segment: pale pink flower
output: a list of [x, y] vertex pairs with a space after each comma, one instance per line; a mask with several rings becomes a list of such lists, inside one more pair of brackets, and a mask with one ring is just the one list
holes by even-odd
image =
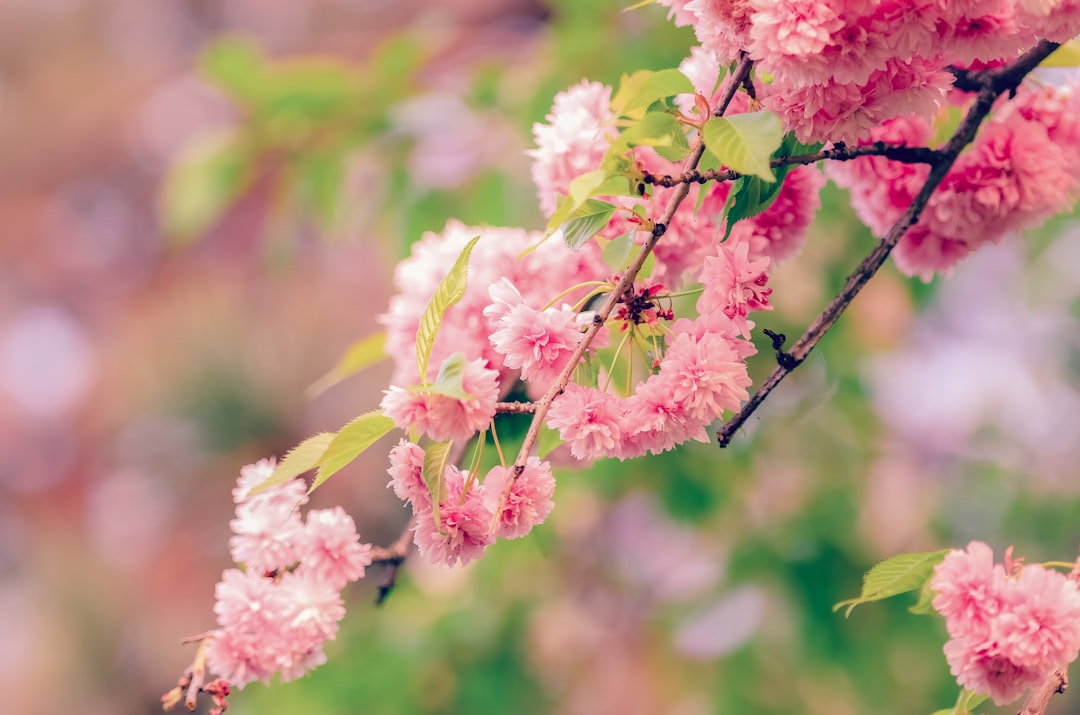
[[277, 464], [276, 457], [270, 457], [242, 467], [237, 485], [232, 492], [234, 502], [239, 504], [248, 496], [253, 489], [271, 476], [276, 468]]
[[486, 428], [494, 415], [499, 394], [498, 373], [488, 368], [483, 358], [465, 363], [462, 379], [462, 389], [469, 396], [464, 399], [424, 389], [407, 389], [391, 385], [380, 405], [386, 415], [392, 419], [398, 427], [407, 430], [414, 429], [437, 441], [467, 439], [477, 432]]
[[[952, 64], [966, 67], [974, 62], [985, 62], [1015, 56], [1021, 48], [1033, 43], [1034, 37], [1017, 26], [1015, 9], [1012, 2], [1004, 0], [988, 3], [980, 3], [980, 7], [971, 12], [961, 14], [950, 21], [939, 23], [938, 30], [942, 64]], [[958, 3], [953, 7], [957, 9], [963, 3]]]
[[209, 670], [219, 675], [229, 682], [230, 686], [239, 689], [252, 682], [259, 681], [268, 684], [278, 669], [276, 652], [266, 649], [264, 640], [259, 633], [241, 631], [233, 629], [218, 629], [207, 644], [206, 655]]
[[697, 305], [700, 314], [721, 313], [735, 322], [743, 336], [748, 338], [753, 324], [746, 319], [749, 311], [772, 310], [768, 300], [772, 289], [766, 287], [769, 258], [748, 259], [748, 243], [739, 243], [733, 249], [722, 243], [714, 254], [706, 259], [701, 278], [704, 288]]
[[208, 646], [207, 656], [211, 670], [223, 676], [234, 686], [241, 687], [255, 680], [267, 682], [277, 669], [277, 628], [283, 621], [288, 606], [273, 581], [256, 572], [229, 568], [223, 572], [221, 581], [216, 585], [214, 610], [217, 615], [219, 629]]
[[363, 577], [367, 566], [371, 564], [371, 545], [360, 543], [353, 519], [338, 505], [333, 509], [310, 510], [307, 515], [304, 535], [303, 554], [300, 567], [306, 575], [326, 581], [334, 589], [340, 590], [348, 583]]
[[1064, 43], [1080, 34], [1080, 0], [1016, 0], [1017, 23], [1020, 27], [1042, 38], [1055, 42]]
[[513, 369], [520, 369], [522, 379], [543, 383], [553, 382], [565, 367], [584, 335], [578, 325], [578, 314], [569, 306], [538, 310], [524, 303], [516, 289], [510, 294], [505, 284], [497, 283], [492, 288], [493, 304], [484, 310], [484, 315], [490, 319], [495, 318], [492, 322], [493, 331], [490, 340], [496, 351], [504, 356], [504, 366]]
[[415, 542], [421, 555], [433, 563], [453, 566], [457, 564], [464, 565], [482, 556], [486, 547], [495, 541], [490, 531], [493, 515], [485, 504], [485, 491], [475, 480], [465, 493], [467, 474], [450, 464], [445, 473], [445, 499], [441, 502], [439, 510], [439, 523], [435, 522], [433, 511], [429, 508], [419, 508], [414, 504], [416, 518], [413, 528]]
[[431, 506], [431, 495], [423, 479], [423, 467], [425, 452], [420, 446], [403, 439], [389, 452], [390, 466], [388, 470], [391, 480], [388, 484], [399, 498], [422, 508]]
[[668, 19], [670, 19], [676, 27], [681, 27], [691, 25], [694, 21], [695, 17], [693, 13], [686, 9], [686, 6], [690, 0], [657, 0], [658, 4], [669, 8]]
[[537, 148], [526, 153], [533, 158], [532, 177], [537, 187], [541, 210], [549, 217], [556, 209], [556, 195], [566, 195], [571, 181], [576, 177], [599, 168], [614, 133], [614, 116], [610, 108], [611, 88], [600, 83], [583, 81], [577, 85], [556, 95], [551, 113], [546, 116], [547, 124], [536, 123], [533, 127]]
[[706, 421], [691, 417], [683, 404], [676, 400], [670, 378], [661, 367], [661, 372], [638, 384], [633, 395], [625, 401], [627, 412], [626, 421], [632, 428], [624, 434], [622, 458], [642, 456], [646, 453], [657, 454], [667, 451], [692, 439], [701, 442], [707, 442], [709, 438], [705, 430]]
[[[552, 499], [555, 483], [550, 464], [531, 456], [526, 462], [524, 470], [511, 487], [504, 506], [498, 515], [495, 532], [497, 538], [515, 539], [527, 535], [533, 527], [544, 522], [554, 506]], [[496, 512], [507, 482], [512, 476], [513, 470], [496, 465], [487, 474], [483, 483], [487, 508], [492, 514]]]
[[554, 401], [547, 415], [546, 422], [549, 427], [559, 431], [561, 439], [569, 444], [571, 453], [577, 460], [589, 461], [605, 457], [620, 456], [620, 449], [624, 434], [630, 426], [626, 422], [623, 401], [616, 396], [593, 388], [570, 383]]
[[720, 417], [725, 410], [737, 411], [743, 401], [749, 398], [746, 388], [751, 384], [746, 365], [733, 347], [732, 340], [716, 333], [707, 333], [697, 338], [685, 332], [676, 336], [667, 350], [662, 363], [662, 373], [675, 401], [681, 405], [690, 419], [699, 422], [708, 423]]
[[289, 568], [298, 560], [303, 528], [298, 506], [306, 502], [306, 488], [302, 480], [291, 480], [248, 497], [236, 507], [236, 518], [229, 523], [234, 535], [229, 539], [230, 551], [235, 562], [245, 564], [248, 569], [261, 573]]
[[727, 61], [736, 59], [740, 51], [749, 47], [751, 42], [750, 34], [751, 20], [754, 11], [749, 0], [692, 0], [685, 5], [685, 10], [693, 14], [695, 18], [692, 23], [699, 41], [704, 48]]
[[937, 567], [931, 585], [935, 592], [933, 606], [945, 619], [950, 635], [955, 638], [982, 632], [988, 627], [990, 620], [999, 614], [1002, 608], [1002, 593], [1006, 576], [1003, 566], [994, 564], [992, 550], [983, 542], [972, 541], [964, 551], [952, 550]]
[[971, 542], [965, 551], [952, 551], [936, 569], [930, 584], [936, 593], [932, 605], [944, 616], [951, 639], [943, 648], [952, 672], [963, 687], [991, 697], [999, 705], [1016, 700], [1026, 688], [1038, 686], [1053, 670], [1074, 660], [1080, 652], [1080, 588], [1065, 575], [1036, 565], [1022, 566], [1014, 560], [1008, 567], [993, 563], [992, 551], [982, 542]]

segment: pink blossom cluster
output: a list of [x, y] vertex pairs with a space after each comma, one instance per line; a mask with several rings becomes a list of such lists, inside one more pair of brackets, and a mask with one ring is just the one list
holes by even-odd
[[1028, 688], [1036, 688], [1057, 668], [1075, 660], [1080, 650], [1080, 589], [1072, 578], [1038, 565], [1023, 566], [1006, 554], [1006, 565], [995, 564], [992, 550], [983, 542], [971, 542], [965, 550], [953, 550], [936, 569], [930, 585], [935, 591], [933, 606], [945, 619], [950, 639], [943, 648], [952, 673], [963, 687], [990, 697], [999, 705], [1015, 701]]
[[443, 474], [438, 510], [432, 494], [439, 488], [425, 484], [423, 471], [425, 451], [417, 444], [403, 440], [390, 451], [390, 486], [397, 496], [411, 505], [414, 515], [414, 541], [421, 555], [436, 564], [463, 565], [481, 557], [486, 548], [498, 538], [514, 539], [525, 535], [546, 519], [553, 507], [552, 497], [555, 485], [550, 464], [535, 457], [528, 458], [521, 474], [514, 479], [512, 470], [501, 466], [491, 468], [482, 482], [451, 464]]
[[[998, 243], [1011, 233], [1036, 225], [1055, 213], [1065, 210], [1076, 200], [1080, 184], [1080, 97], [1069, 89], [1023, 86], [1015, 98], [998, 106], [969, 149], [960, 156], [932, 197], [915, 226], [908, 230], [892, 254], [902, 272], [929, 280], [934, 273], [948, 274], [957, 262], [986, 243]], [[828, 164], [827, 173], [833, 180], [851, 191], [852, 205], [862, 221], [879, 237], [883, 236], [910, 205], [930, 170], [924, 165], [906, 164], [877, 156]], [[874, 129], [863, 143], [882, 141], [889, 144], [919, 146], [931, 140], [934, 130], [921, 118], [896, 118]]]
[[[612, 127], [611, 88], [597, 83], [582, 83], [558, 94], [546, 124], [537, 122], [532, 129], [538, 146], [533, 152], [533, 176], [544, 213], [550, 215], [555, 209], [555, 196], [568, 194], [570, 182], [579, 175], [597, 169], [610, 146], [613, 132], [596, 130], [598, 126]], [[667, 227], [663, 241], [657, 244], [655, 278], [669, 285], [696, 281], [703, 261], [725, 234], [725, 207], [731, 188], [726, 182], [714, 182], [705, 186], [694, 185]], [[798, 252], [805, 241], [807, 228], [820, 205], [819, 192], [825, 181], [820, 171], [811, 165], [794, 168], [788, 173], [774, 202], [761, 214], [734, 224], [729, 241], [749, 244], [752, 256], [780, 261]], [[712, 52], [696, 47], [679, 68], [691, 80], [698, 92], [716, 102], [726, 85], [717, 88], [720, 62]], [[653, 148], [644, 146], [635, 148], [633, 155], [641, 168], [655, 175], [680, 174], [681, 166], [662, 158]], [[637, 200], [619, 196], [609, 200], [624, 207], [643, 205], [651, 216], [658, 216], [675, 190], [657, 186], [648, 197]], [[601, 235], [612, 238], [635, 228], [618, 214]], [[734, 115], [752, 110], [750, 98], [742, 92], [736, 94], [727, 112]], [[689, 112], [693, 101], [678, 102], [685, 112]], [[593, 112], [586, 120], [581, 117], [582, 112]], [[556, 142], [550, 138], [555, 134], [562, 138]]]
[[944, 67], [992, 63], [1013, 57], [1039, 37], [1063, 42], [1080, 32], [1080, 2], [1072, 0], [661, 0], [677, 24], [692, 24], [702, 47], [728, 62], [746, 51], [760, 71], [774, 78], [758, 87], [763, 102], [803, 141], [850, 141], [866, 137], [875, 126], [895, 117], [913, 115], [927, 119], [945, 102], [952, 79]]
[[363, 577], [371, 559], [371, 545], [360, 543], [353, 520], [342, 508], [309, 510], [304, 521], [297, 508], [307, 501], [305, 484], [297, 479], [250, 494], [252, 489], [272, 475], [277, 462], [269, 459], [244, 467], [233, 498], [237, 504], [230, 547], [234, 560], [245, 567], [225, 569], [215, 591], [218, 628], [211, 633], [206, 652], [209, 668], [238, 688], [256, 680], [267, 682], [277, 672], [283, 681], [295, 679], [326, 661], [322, 645], [335, 637], [345, 610], [340, 591], [349, 583]]
[[746, 388], [751, 384], [744, 360], [755, 352], [753, 344], [745, 340], [754, 324], [746, 319], [750, 311], [772, 309], [767, 300], [771, 289], [765, 288], [769, 258], [749, 260], [747, 243], [731, 246], [721, 243], [707, 259], [702, 273], [703, 291], [697, 303], [699, 318], [676, 320], [669, 329], [658, 369], [639, 381], [627, 397], [589, 385], [569, 384], [553, 403], [546, 419], [548, 426], [559, 431], [561, 439], [568, 443], [572, 455], [581, 461], [613, 456], [622, 459], [663, 452], [690, 440], [707, 441], [706, 427], [727, 411], [736, 411], [748, 395]]

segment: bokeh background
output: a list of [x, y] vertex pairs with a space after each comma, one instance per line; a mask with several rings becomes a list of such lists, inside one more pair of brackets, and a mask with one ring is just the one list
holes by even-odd
[[[624, 71], [674, 66], [687, 54], [693, 34], [669, 26], [656, 6], [628, 12], [616, 0], [186, 0], [9, 0], [0, 3], [0, 694], [7, 713], [152, 713], [193, 654], [179, 639], [212, 627], [212, 588], [226, 566], [230, 490], [241, 465], [283, 451], [315, 431], [335, 428], [376, 404], [388, 372], [377, 367], [313, 399], [304, 394], [387, 305], [390, 269], [419, 235], [454, 217], [478, 224], [541, 226], [524, 151], [556, 92], [586, 77], [614, 84]], [[857, 592], [863, 570], [892, 553], [963, 545], [974, 537], [1037, 561], [1073, 559], [1080, 541], [1080, 236], [1070, 216], [961, 265], [951, 280], [925, 285], [886, 269], [804, 366], [776, 392], [730, 449], [703, 445], [660, 458], [560, 472], [556, 512], [528, 539], [500, 544], [474, 567], [448, 571], [411, 561], [386, 606], [373, 608], [371, 582], [350, 590], [350, 611], [327, 665], [297, 683], [249, 687], [231, 698], [234, 713], [664, 713], [928, 713], [951, 705], [957, 693], [939, 648], [946, 635], [938, 620], [908, 614], [905, 599], [861, 607], [846, 621], [831, 605]], [[811, 321], [872, 241], [832, 186], [809, 244], [773, 278], [775, 310], [758, 323], [793, 336]], [[345, 504], [368, 541], [390, 543], [407, 516], [385, 485], [385, 450], [376, 448], [317, 492], [314, 505]], [[1080, 700], [1070, 694], [1053, 702], [1054, 712], [1080, 711]], [[767, 349], [754, 374], [769, 370]]]

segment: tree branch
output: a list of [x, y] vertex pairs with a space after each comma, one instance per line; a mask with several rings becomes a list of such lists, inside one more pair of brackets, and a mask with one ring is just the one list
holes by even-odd
[[980, 86], [975, 102], [955, 132], [940, 152], [940, 159], [932, 168], [924, 184], [906, 211], [874, 249], [849, 276], [840, 294], [836, 296], [786, 355], [791, 359], [782, 361], [739, 412], [720, 427], [717, 438], [721, 447], [727, 447], [735, 433], [757, 409], [776, 386], [802, 362], [839, 318], [868, 281], [881, 267], [893, 249], [909, 228], [915, 224], [933, 192], [944, 178], [963, 149], [972, 142], [979, 126], [989, 113], [994, 102], [1004, 93], [1014, 94], [1021, 81], [1044, 59], [1057, 48], [1058, 44], [1043, 40], [1011, 64], [1000, 68], [982, 71], [969, 77]]
[[1061, 666], [1050, 674], [1037, 691], [1032, 693], [1017, 715], [1044, 715], [1050, 701], [1055, 694], [1062, 694], [1068, 689], [1068, 677], [1067, 666]]
[[[775, 168], [787, 165], [806, 165], [826, 160], [847, 161], [863, 156], [882, 156], [898, 162], [928, 164], [935, 167], [943, 158], [942, 151], [923, 147], [910, 147], [898, 145], [889, 145], [884, 142], [876, 142], [872, 144], [853, 147], [840, 143], [830, 148], [808, 154], [777, 157], [770, 161], [770, 167]], [[666, 175], [656, 175], [645, 172], [644, 183], [671, 188], [676, 185], [694, 183], [703, 184], [709, 181], [732, 181], [744, 175], [732, 170], [710, 170], [700, 171], [696, 169], [684, 172], [678, 176]]]

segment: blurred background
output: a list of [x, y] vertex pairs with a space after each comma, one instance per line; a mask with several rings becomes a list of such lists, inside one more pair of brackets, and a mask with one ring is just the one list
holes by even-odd
[[[623, 13], [624, 2], [559, 0], [192, 0], [160, 4], [139, 0], [0, 1], [0, 691], [8, 713], [153, 713], [194, 652], [179, 639], [213, 627], [212, 588], [229, 561], [230, 492], [241, 465], [282, 452], [315, 431], [334, 429], [377, 403], [388, 372], [377, 367], [311, 400], [304, 394], [353, 341], [371, 332], [388, 298], [390, 269], [424, 230], [439, 230], [446, 220], [540, 227], [525, 151], [555, 92], [587, 77], [613, 84], [624, 71], [674, 66], [688, 53], [693, 33], [671, 27], [657, 6]], [[1080, 275], [1080, 235], [1071, 217], [1059, 217], [1031, 235], [975, 256], [948, 281], [925, 285], [885, 270], [809, 360], [768, 402], [730, 449], [704, 445], [667, 456], [560, 474], [555, 513], [527, 540], [501, 543], [474, 567], [447, 571], [410, 561], [387, 605], [371, 606], [378, 571], [349, 594], [351, 608], [326, 665], [297, 683], [249, 687], [231, 698], [231, 713], [405, 713], [927, 713], [952, 705], [957, 692], [939, 648], [946, 636], [939, 620], [907, 614], [905, 599], [858, 608], [847, 621], [831, 605], [858, 592], [862, 571], [892, 553], [961, 546], [974, 537], [1036, 561], [1073, 559], [1080, 541]], [[832, 185], [807, 248], [773, 278], [775, 310], [758, 324], [796, 336], [813, 319], [872, 242]], [[386, 486], [385, 450], [375, 448], [316, 493], [314, 505], [345, 504], [367, 541], [390, 543], [407, 517]], [[1054, 700], [1054, 712], [1080, 711], [1072, 694]], [[758, 380], [770, 369], [768, 349], [754, 367]]]

